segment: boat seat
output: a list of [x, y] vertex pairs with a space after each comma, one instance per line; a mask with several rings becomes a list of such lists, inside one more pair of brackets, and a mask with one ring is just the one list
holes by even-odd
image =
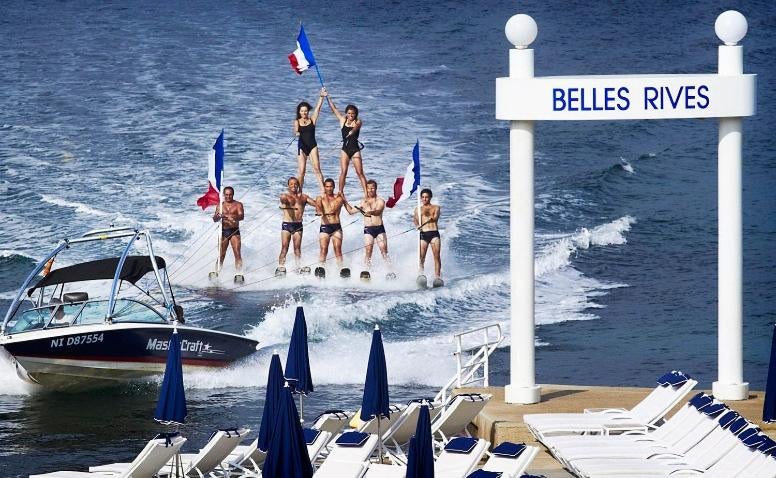
[[83, 302], [88, 301], [89, 297], [87, 292], [70, 292], [64, 294], [62, 296], [65, 303]]

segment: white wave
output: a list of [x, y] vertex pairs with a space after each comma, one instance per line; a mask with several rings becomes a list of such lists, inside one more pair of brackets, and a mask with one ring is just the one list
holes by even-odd
[[23, 257], [37, 261], [37, 259], [29, 254], [25, 252], [17, 250], [6, 249], [2, 249], [0, 252], [0, 257], [7, 258], [14, 256], [19, 256]]
[[113, 214], [93, 208], [85, 204], [48, 195], [44, 194], [39, 195], [43, 201], [53, 205], [75, 209], [76, 212], [93, 216], [104, 217], [110, 216]]
[[29, 395], [35, 391], [38, 387], [23, 381], [17, 376], [13, 359], [3, 347], [0, 347], [0, 395]]
[[620, 165], [624, 171], [633, 174], [635, 171], [631, 163], [626, 160], [625, 158], [621, 157], [620, 158]]

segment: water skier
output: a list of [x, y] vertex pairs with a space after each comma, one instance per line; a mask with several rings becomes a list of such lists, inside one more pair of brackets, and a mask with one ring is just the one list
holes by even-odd
[[323, 95], [327, 100], [329, 106], [339, 121], [342, 135], [343, 145], [340, 154], [340, 171], [338, 187], [340, 192], [344, 192], [345, 183], [350, 163], [352, 160], [355, 171], [359, 179], [364, 195], [366, 195], [366, 178], [364, 172], [361, 151], [363, 144], [358, 141], [360, 130], [362, 126], [362, 122], [358, 117], [358, 108], [354, 105], [348, 104], [345, 109], [345, 115], [341, 114], [334, 104], [329, 94], [324, 87]]
[[323, 177], [320, 165], [319, 152], [315, 135], [315, 128], [321, 109], [323, 103], [324, 89], [321, 89], [320, 95], [311, 116], [310, 114], [311, 108], [310, 104], [305, 101], [298, 103], [296, 110], [296, 118], [293, 123], [294, 133], [298, 138], [297, 147], [298, 145], [298, 168], [297, 175], [300, 191], [303, 187], [306, 169], [307, 159], [310, 158], [319, 186], [320, 190], [323, 191]]
[[422, 190], [420, 195], [421, 201], [421, 206], [415, 208], [413, 215], [413, 222], [420, 232], [420, 244], [419, 273], [423, 276], [425, 259], [428, 247], [431, 246], [433, 256], [435, 265], [435, 274], [434, 287], [442, 286], [441, 271], [441, 258], [440, 254], [441, 246], [441, 240], [438, 228], [438, 220], [440, 216], [441, 210], [440, 206], [431, 204], [430, 202], [433, 195], [431, 190], [427, 188]]
[[385, 207], [385, 201], [377, 195], [377, 182], [371, 179], [366, 182], [367, 193], [365, 198], [361, 200], [359, 206], [355, 207], [348, 203], [343, 193], [344, 204], [349, 214], [360, 213], [364, 215], [364, 233], [365, 255], [364, 262], [367, 269], [370, 269], [372, 264], [372, 255], [375, 242], [377, 243], [384, 261], [387, 265], [391, 263], [388, 253], [387, 237], [382, 218]]
[[322, 214], [319, 236], [320, 251], [319, 260], [321, 266], [325, 263], [328, 253], [329, 244], [332, 244], [337, 263], [341, 267], [343, 262], [342, 255], [342, 248], [343, 234], [340, 222], [340, 213], [344, 203], [344, 199], [341, 194], [334, 195], [334, 180], [328, 177], [324, 182], [324, 193], [316, 199], [317, 207], [318, 211]]
[[293, 239], [293, 244], [295, 264], [296, 268], [299, 268], [301, 257], [301, 248], [303, 229], [303, 216], [305, 207], [309, 204], [315, 206], [315, 201], [305, 194], [301, 192], [300, 183], [296, 177], [290, 177], [287, 182], [288, 191], [281, 194], [279, 198], [283, 219], [281, 231], [281, 248], [278, 260], [278, 267], [276, 271], [276, 275], [282, 275], [286, 273], [285, 264], [286, 258], [290, 243]]
[[[223, 267], [223, 263], [225, 258], [227, 247], [231, 246], [234, 254], [235, 262], [235, 269], [238, 273], [242, 270], [241, 243], [239, 224], [244, 218], [244, 208], [241, 202], [234, 200], [234, 189], [230, 186], [226, 186], [223, 190], [223, 201], [216, 210], [213, 216], [213, 222], [221, 221], [222, 227], [219, 256], [219, 269]], [[237, 281], [240, 274], [236, 274], [235, 278]]]

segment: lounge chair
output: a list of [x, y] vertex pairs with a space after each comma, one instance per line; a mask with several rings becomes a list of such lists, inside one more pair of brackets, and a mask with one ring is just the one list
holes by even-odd
[[[716, 466], [718, 462], [725, 461], [727, 456], [743, 442], [759, 434], [759, 428], [753, 426], [745, 419], [740, 417], [724, 427], [720, 426], [685, 454], [667, 453], [655, 454], [649, 458], [629, 459], [616, 458], [612, 459], [578, 460], [572, 463], [576, 474], [584, 477], [597, 476], [650, 475], [663, 476], [670, 473], [673, 477], [682, 472], [702, 472]], [[736, 466], [744, 465], [734, 460]], [[728, 478], [736, 475], [731, 473]]]
[[528, 446], [524, 444], [516, 444], [508, 442], [503, 442], [492, 450], [491, 455], [483, 467], [482, 471], [501, 473], [501, 478], [519, 478], [527, 468], [539, 452], [539, 448], [534, 446]]
[[696, 411], [715, 402], [714, 398], [700, 391], [686, 404], [669, 419], [659, 427], [652, 427], [654, 432], [626, 433], [615, 435], [564, 435], [545, 438], [544, 443], [557, 458], [561, 451], [571, 447], [582, 446], [624, 445], [635, 441], [641, 444], [664, 445], [674, 440], [679, 439], [696, 425], [704, 417]]
[[32, 478], [150, 478], [154, 477], [173, 455], [179, 451], [187, 439], [175, 434], [163, 434], [149, 441], [144, 448], [128, 466], [120, 473], [63, 471], [29, 476]]
[[[672, 372], [658, 379], [659, 384], [649, 395], [630, 410], [622, 409], [604, 409], [588, 410], [584, 413], [528, 414], [524, 416], [524, 422], [537, 439], [542, 442], [548, 437], [554, 435], [585, 434], [613, 434], [636, 430], [646, 431], [649, 427], [657, 424], [698, 383], [681, 372]], [[669, 375], [672, 379], [667, 382], [660, 380]]]
[[447, 443], [434, 464], [435, 476], [447, 478], [464, 478], [472, 472], [487, 450], [490, 445], [489, 441], [468, 437], [455, 437]]
[[[586, 446], [568, 446], [554, 450], [555, 457], [569, 468], [574, 466], [570, 464], [578, 460], [628, 458], [647, 458], [656, 454], [671, 453], [682, 455], [686, 453], [704, 439], [721, 425], [723, 426], [739, 417], [736, 412], [729, 411], [726, 405], [722, 403], [714, 403], [699, 410], [693, 407], [695, 420], [689, 421], [686, 429], [668, 436], [661, 442], [657, 443], [651, 440], [647, 441], [626, 440], [619, 444], [605, 444], [597, 443]], [[671, 423], [666, 423], [661, 428]]]
[[[208, 474], [217, 468], [224, 468], [222, 464], [239, 443], [248, 433], [250, 429], [227, 429], [214, 432], [206, 445], [197, 454], [180, 454], [179, 458], [183, 469], [183, 475], [189, 477], [200, 477]], [[129, 464], [121, 463], [90, 467], [90, 471], [100, 472], [117, 473], [123, 472]], [[173, 473], [174, 460], [170, 460], [158, 473], [162, 477]]]
[[377, 447], [378, 441], [378, 435], [356, 432], [345, 432], [336, 439], [328, 455], [316, 472], [315, 477], [346, 478], [360, 478], [367, 466], [367, 461]]
[[312, 428], [331, 433], [332, 436], [337, 436], [352, 417], [352, 413], [349, 413], [342, 410], [326, 410], [316, 417], [312, 424]]
[[258, 437], [248, 445], [238, 445], [226, 459], [225, 462], [226, 467], [231, 470], [239, 470], [245, 473], [260, 473], [260, 467], [266, 459], [266, 452], [258, 448]]
[[[381, 434], [392, 426], [394, 420], [396, 420], [402, 413], [405, 407], [398, 405], [389, 405], [390, 414], [389, 417], [380, 419], [379, 425]], [[358, 427], [356, 427], [356, 431], [371, 434], [376, 434], [378, 431], [378, 421], [375, 417], [365, 422], [360, 422]], [[356, 411], [356, 417], [358, 417], [360, 411]]]
[[318, 430], [314, 428], [305, 428], [303, 431], [309, 457], [311, 462], [314, 462], [331, 438], [332, 434], [330, 432]]
[[463, 433], [469, 437], [467, 427], [482, 410], [492, 397], [490, 394], [459, 394], [454, 397], [451, 402], [437, 417], [432, 423], [431, 428], [432, 436], [439, 438], [442, 443], [447, 443], [453, 436]]
[[430, 419], [433, 421], [442, 410], [440, 402], [431, 402], [420, 400], [412, 400], [398, 417], [392, 420], [392, 424], [385, 432], [382, 437], [383, 442], [393, 445], [395, 453], [403, 458], [404, 454], [402, 447], [408, 443], [410, 439], [415, 433], [421, 405], [426, 404], [429, 406]]
[[400, 465], [370, 463], [363, 477], [366, 478], [406, 478], [406, 466]]

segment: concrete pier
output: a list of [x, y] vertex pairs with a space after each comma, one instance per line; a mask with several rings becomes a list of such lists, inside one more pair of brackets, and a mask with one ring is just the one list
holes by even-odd
[[[548, 478], [567, 478], [572, 476], [547, 452], [544, 446], [536, 441], [523, 422], [523, 414], [542, 413], [581, 412], [586, 408], [631, 408], [645, 397], [653, 389], [645, 388], [561, 385], [551, 385], [541, 384], [542, 401], [534, 404], [522, 405], [505, 403], [503, 387], [467, 388], [459, 390], [460, 393], [488, 393], [494, 396], [473, 423], [477, 436], [497, 444], [504, 441], [521, 442], [539, 447], [541, 451], [528, 469], [528, 473], [544, 475]], [[746, 400], [730, 402], [729, 406], [751, 421], [760, 425], [764, 432], [776, 440], [776, 424], [765, 424], [761, 422], [764, 392], [750, 391]], [[687, 396], [668, 416], [672, 415], [682, 405], [700, 390], [693, 390]]]

